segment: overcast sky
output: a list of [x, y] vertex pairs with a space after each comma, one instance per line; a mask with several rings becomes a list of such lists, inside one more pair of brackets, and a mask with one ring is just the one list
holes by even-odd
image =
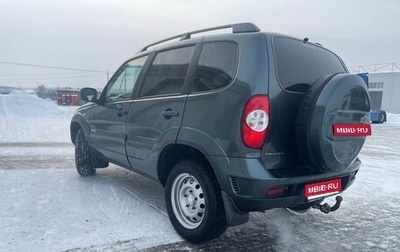
[[[256, 1], [234, 0], [116, 0], [0, 0], [0, 86], [36, 87], [41, 85], [61, 87], [68, 86], [76, 87], [89, 86], [100, 88], [106, 84], [106, 71], [113, 72], [124, 61], [135, 54], [142, 46], [161, 39], [184, 32], [218, 25], [241, 22], [254, 22], [261, 30], [286, 34], [301, 38], [308, 37], [311, 42], [317, 42], [339, 54], [348, 66], [400, 62], [400, 0], [260, 0]], [[26, 64], [99, 71], [101, 72], [84, 72], [16, 65], [10, 63]]]

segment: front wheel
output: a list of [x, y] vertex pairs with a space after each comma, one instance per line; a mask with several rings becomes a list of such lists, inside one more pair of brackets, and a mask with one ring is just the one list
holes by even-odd
[[93, 166], [92, 162], [91, 155], [90, 147], [85, 138], [85, 136], [82, 130], [83, 129], [79, 129], [76, 136], [75, 147], [75, 160], [76, 168], [78, 172], [81, 176], [91, 176], [95, 174], [95, 170], [96, 170]]
[[166, 189], [165, 198], [168, 214], [171, 222], [178, 234], [187, 240], [195, 243], [204, 242], [217, 237], [223, 233], [227, 228], [222, 198], [218, 184], [214, 175], [209, 168], [192, 161], [183, 161], [175, 165], [168, 178], [166, 184]]

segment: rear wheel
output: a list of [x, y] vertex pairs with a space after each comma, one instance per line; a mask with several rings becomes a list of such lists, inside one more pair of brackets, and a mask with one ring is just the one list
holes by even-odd
[[194, 243], [206, 241], [217, 237], [223, 233], [227, 228], [222, 198], [219, 187], [214, 175], [209, 168], [192, 161], [183, 161], [175, 165], [168, 178], [166, 184], [166, 188], [165, 198], [168, 214], [171, 222], [178, 234], [187, 240]]
[[87, 142], [85, 138], [85, 136], [82, 130], [83, 129], [79, 129], [76, 137], [75, 146], [75, 160], [76, 168], [78, 172], [81, 176], [90, 176], [94, 175], [96, 170], [93, 166], [92, 161], [90, 147]]

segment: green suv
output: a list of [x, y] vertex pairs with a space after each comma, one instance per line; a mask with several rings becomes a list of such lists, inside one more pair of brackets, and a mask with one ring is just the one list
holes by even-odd
[[107, 167], [110, 162], [139, 173], [160, 182], [165, 188], [165, 201], [170, 221], [179, 235], [191, 242], [203, 242], [221, 235], [227, 227], [248, 222], [250, 211], [262, 211], [274, 208], [288, 208], [298, 212], [315, 207], [326, 213], [339, 209], [341, 197], [333, 207], [321, 202], [327, 197], [341, 193], [353, 183], [361, 163], [357, 156], [371, 130], [369, 122], [370, 104], [366, 84], [359, 76], [350, 74], [342, 61], [337, 55], [318, 44], [310, 43], [307, 38], [300, 39], [278, 34], [260, 32], [259, 28], [251, 23], [239, 23], [184, 33], [146, 46], [117, 70], [98, 97], [96, 89], [82, 88], [80, 97], [88, 103], [77, 110], [70, 125], [71, 139], [75, 146], [76, 169], [81, 176], [94, 175], [97, 168]]

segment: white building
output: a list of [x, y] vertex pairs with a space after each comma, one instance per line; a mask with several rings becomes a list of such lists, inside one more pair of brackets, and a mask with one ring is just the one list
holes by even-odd
[[371, 102], [371, 109], [380, 109], [384, 110], [389, 113], [400, 113], [400, 72], [393, 72], [391, 73], [377, 73], [369, 74], [369, 87]]
[[371, 101], [371, 110], [377, 110], [382, 109], [389, 113], [395, 113], [400, 114], [400, 63], [392, 63], [390, 64], [364, 65], [362, 66], [349, 67], [349, 71], [353, 73], [368, 73], [369, 81], [369, 90]]

